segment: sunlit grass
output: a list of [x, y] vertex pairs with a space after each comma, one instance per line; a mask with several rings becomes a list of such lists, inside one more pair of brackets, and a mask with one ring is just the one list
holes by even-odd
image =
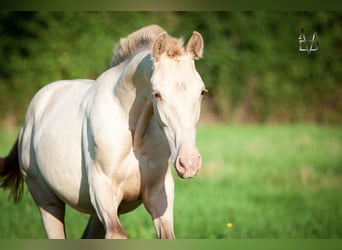
[[[203, 166], [196, 179], [182, 180], [175, 176], [175, 231], [177, 238], [222, 238], [226, 239], [247, 238], [342, 238], [342, 130], [336, 127], [292, 126], [224, 126], [202, 127], [198, 130], [198, 146], [203, 158]], [[0, 238], [44, 238], [45, 236], [39, 213], [27, 191], [21, 203], [14, 205], [7, 200], [8, 193], [0, 191]], [[152, 221], [142, 205], [136, 210], [120, 218], [130, 238], [155, 238]], [[68, 238], [80, 238], [88, 218], [68, 208], [66, 222]], [[5, 133], [1, 132], [0, 154], [4, 155], [9, 149], [18, 132]]]

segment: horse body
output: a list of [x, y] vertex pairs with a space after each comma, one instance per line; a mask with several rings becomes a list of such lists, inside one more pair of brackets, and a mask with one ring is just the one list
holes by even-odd
[[[202, 39], [198, 33], [194, 33], [187, 46], [185, 51], [158, 26], [149, 26], [131, 35], [121, 43], [117, 51], [120, 55], [114, 66], [105, 72], [96, 81], [86, 80], [62, 81], [49, 84], [37, 93], [30, 104], [19, 137], [19, 161], [21, 170], [32, 196], [39, 207], [48, 238], [65, 238], [64, 223], [65, 203], [78, 210], [92, 215], [85, 232], [84, 237], [126, 238], [126, 234], [119, 221], [119, 214], [131, 211], [142, 203], [151, 215], [157, 235], [161, 238], [174, 238], [173, 225], [173, 213], [174, 185], [169, 164], [172, 160], [178, 174], [182, 179], [195, 176], [201, 164], [201, 159], [195, 144], [195, 125], [199, 116], [200, 98], [204, 88], [204, 84], [195, 69], [193, 60], [199, 57], [203, 48]], [[133, 38], [152, 40], [145, 47], [141, 47], [133, 53], [129, 48], [125, 58], [125, 42]], [[153, 34], [147, 36], [146, 31]]]
[[81, 109], [81, 102], [84, 95], [92, 85], [92, 81], [78, 80], [80, 81], [59, 81], [46, 86], [38, 92], [32, 100], [28, 109], [26, 117], [19, 136], [19, 154], [20, 164], [27, 183], [31, 191], [43, 194], [42, 190], [50, 189], [62, 199], [72, 206], [84, 211], [79, 204], [86, 203], [82, 200], [87, 200], [87, 192], [80, 193], [81, 179], [84, 178], [81, 168], [81, 131], [83, 115]]

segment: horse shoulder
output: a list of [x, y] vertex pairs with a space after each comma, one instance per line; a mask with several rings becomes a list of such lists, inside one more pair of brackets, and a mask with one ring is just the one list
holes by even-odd
[[120, 75], [117, 69], [110, 69], [102, 74], [96, 81], [95, 85], [92, 88], [87, 95], [85, 107], [85, 115], [83, 127], [83, 151], [86, 161], [88, 171], [92, 168], [96, 166], [104, 173], [109, 176], [112, 175], [118, 171], [117, 164], [126, 161], [132, 150], [132, 136], [128, 126], [127, 117], [120, 104], [120, 102], [113, 93], [113, 82], [118, 81]]

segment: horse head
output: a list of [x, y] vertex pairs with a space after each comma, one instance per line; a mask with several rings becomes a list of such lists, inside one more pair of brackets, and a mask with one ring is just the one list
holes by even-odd
[[167, 138], [171, 152], [171, 158], [178, 175], [183, 178], [190, 178], [195, 176], [201, 167], [202, 159], [196, 145], [196, 125], [199, 120], [202, 96], [206, 93], [205, 85], [195, 67], [195, 60], [201, 57], [203, 50], [203, 40], [201, 34], [195, 31], [184, 48], [181, 40], [171, 37], [165, 32], [161, 33], [154, 42], [152, 48], [153, 71], [151, 79], [153, 99], [153, 109], [158, 123]]

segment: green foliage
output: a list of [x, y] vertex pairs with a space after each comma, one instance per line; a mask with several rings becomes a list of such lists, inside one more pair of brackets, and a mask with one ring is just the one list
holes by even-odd
[[[342, 120], [342, 109], [341, 62], [342, 25], [340, 12], [161, 12], [0, 12], [0, 119], [12, 114], [21, 119], [30, 100], [37, 90], [48, 83], [60, 79], [83, 78], [95, 78], [108, 68], [114, 46], [120, 38], [143, 26], [153, 23], [159, 24], [174, 36], [185, 36], [185, 41], [190, 37], [192, 30], [197, 30], [203, 35], [205, 42], [204, 59], [197, 62], [198, 70], [210, 90], [209, 101], [212, 111], [224, 121], [239, 122], [310, 122], [340, 124]], [[309, 54], [298, 51], [298, 37], [302, 27], [308, 39], [312, 37], [313, 31], [317, 31], [320, 44], [319, 51]]]
[[[243, 127], [233, 126], [229, 127], [223, 126], [201, 127], [198, 132], [198, 147], [203, 157], [203, 167], [196, 178], [187, 180], [181, 179], [175, 176], [175, 199], [174, 216], [176, 237], [181, 239], [206, 238], [342, 238], [342, 232], [342, 164], [342, 133], [338, 127], [278, 126], [247, 126]], [[22, 202], [16, 205], [7, 200], [8, 193], [0, 189], [0, 238], [45, 238], [39, 212], [26, 189]], [[155, 238], [152, 220], [142, 205], [141, 206], [136, 210], [122, 216], [121, 221], [130, 238]], [[80, 238], [87, 222], [87, 216], [68, 208], [66, 222], [67, 234], [69, 238]], [[0, 144], [0, 155], [4, 155], [9, 149], [17, 134], [3, 131], [0, 135], [4, 142]], [[233, 228], [227, 228], [227, 223], [232, 223]]]
[[[342, 93], [341, 78], [341, 48], [338, 44], [342, 42], [340, 13], [268, 13], [264, 12], [242, 13], [209, 13], [207, 18], [199, 14], [192, 23], [199, 23], [198, 29], [203, 30], [206, 46], [205, 60], [201, 66], [200, 70], [214, 96], [214, 101], [219, 112], [225, 118], [232, 121], [239, 121], [244, 120], [253, 122], [282, 121], [290, 122], [309, 121], [324, 123], [331, 123], [340, 122], [342, 107], [339, 101]], [[310, 54], [298, 51], [298, 37], [302, 27], [310, 40], [314, 30], [318, 33], [320, 44], [319, 52]]]

